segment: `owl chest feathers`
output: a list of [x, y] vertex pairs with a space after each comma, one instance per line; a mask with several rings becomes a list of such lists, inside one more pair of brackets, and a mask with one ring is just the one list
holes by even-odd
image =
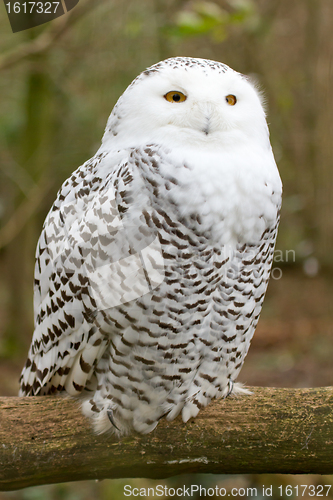
[[193, 228], [206, 237], [213, 246], [234, 248], [238, 245], [249, 244], [258, 244], [264, 231], [275, 225], [281, 201], [281, 182], [271, 151], [256, 151], [252, 147], [250, 155], [243, 151], [227, 151], [201, 152], [194, 150], [168, 152], [160, 148], [154, 150], [146, 148], [150, 157], [148, 162], [144, 161], [144, 154], [140, 150], [140, 161], [136, 160], [145, 184], [154, 187], [151, 191], [150, 204], [157, 206], [161, 206], [185, 227]]

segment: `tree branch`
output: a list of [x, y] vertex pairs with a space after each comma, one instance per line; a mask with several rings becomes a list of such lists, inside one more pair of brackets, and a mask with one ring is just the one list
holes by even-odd
[[162, 419], [154, 431], [146, 436], [129, 436], [119, 440], [109, 435], [95, 436], [91, 430], [89, 421], [82, 416], [77, 401], [54, 396], [23, 398], [0, 398], [0, 490], [12, 490], [34, 485], [89, 479], [136, 477], [163, 478], [184, 473], [310, 473], [333, 474], [332, 452], [333, 434], [333, 387], [311, 389], [287, 389], [253, 388], [254, 395], [216, 401], [200, 412], [197, 418], [184, 425], [178, 417], [173, 423]]

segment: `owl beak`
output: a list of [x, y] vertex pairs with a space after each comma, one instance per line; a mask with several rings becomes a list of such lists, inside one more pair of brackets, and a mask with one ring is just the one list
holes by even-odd
[[207, 118], [206, 120], [206, 124], [204, 128], [201, 130], [207, 135], [208, 135], [210, 131], [210, 118]]
[[202, 129], [201, 129], [204, 134], [207, 135], [211, 132], [212, 126], [212, 118], [214, 114], [214, 108], [213, 104], [209, 102], [201, 103], [199, 107], [201, 116], [202, 116], [204, 123], [204, 125]]

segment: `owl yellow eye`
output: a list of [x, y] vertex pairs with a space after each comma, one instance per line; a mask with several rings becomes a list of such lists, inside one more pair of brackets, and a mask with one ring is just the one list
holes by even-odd
[[178, 91], [171, 91], [164, 95], [164, 98], [169, 102], [180, 103], [178, 102], [183, 102], [188, 98], [182, 92]]
[[233, 106], [235, 105], [237, 101], [236, 96], [229, 94], [231, 95], [227, 95], [225, 99], [226, 99], [226, 101], [229, 105]]

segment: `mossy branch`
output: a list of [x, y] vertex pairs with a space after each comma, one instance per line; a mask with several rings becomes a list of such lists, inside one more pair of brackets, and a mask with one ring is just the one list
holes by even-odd
[[333, 387], [312, 389], [290, 389], [252, 388], [254, 395], [215, 401], [200, 412], [197, 418], [185, 424], [178, 418], [171, 423], [163, 419], [152, 433], [145, 436], [128, 436], [119, 440], [109, 435], [96, 436], [92, 433], [89, 420], [83, 417], [76, 401], [60, 397], [0, 398], [0, 490], [12, 490], [35, 485], [90, 479], [137, 477], [163, 478], [185, 473], [310, 473], [333, 474]]

